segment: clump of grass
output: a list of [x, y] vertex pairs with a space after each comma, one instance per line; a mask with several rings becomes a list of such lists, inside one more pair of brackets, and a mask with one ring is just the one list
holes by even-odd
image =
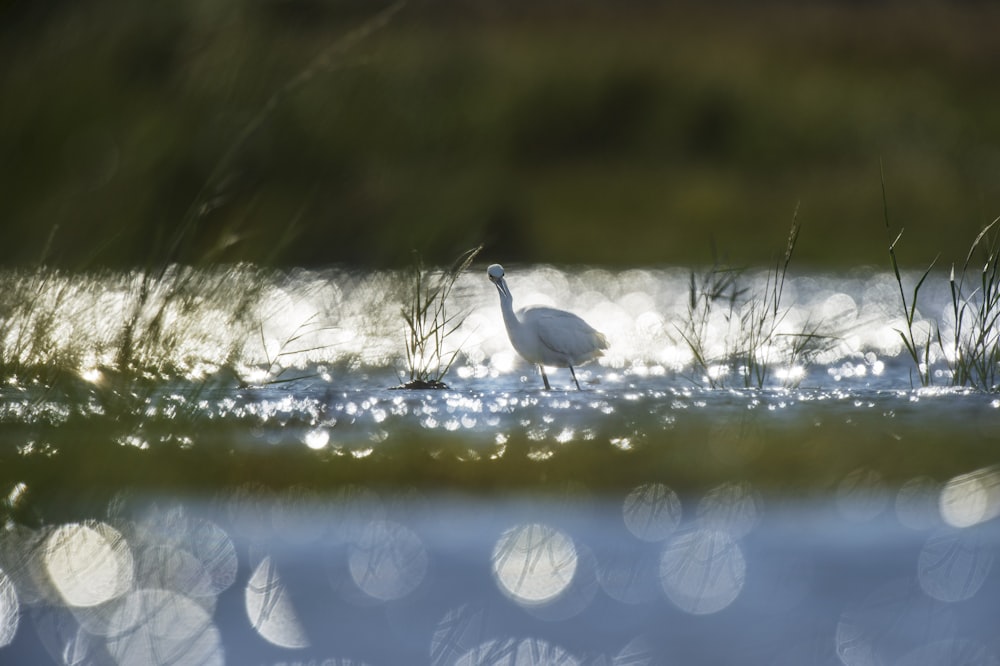
[[445, 349], [445, 342], [465, 321], [465, 313], [451, 314], [448, 309], [448, 299], [458, 278], [472, 263], [484, 246], [480, 245], [462, 253], [448, 270], [437, 272], [426, 269], [418, 253], [414, 253], [414, 267], [407, 300], [400, 312], [406, 325], [405, 334], [406, 362], [410, 381], [402, 386], [410, 388], [445, 388], [443, 379], [461, 351], [458, 347], [449, 353]]
[[68, 282], [54, 271], [40, 267], [16, 271], [5, 279], [0, 304], [3, 313], [0, 317], [0, 379], [11, 381], [34, 379], [42, 380], [68, 366], [72, 366], [76, 360], [74, 351], [56, 342], [61, 319], [60, 312], [67, 304]]
[[[1000, 260], [998, 254], [1000, 239], [994, 229], [1000, 220], [999, 216], [985, 227], [971, 245], [958, 278], [952, 264], [949, 278], [952, 312], [955, 327], [952, 343], [952, 354], [949, 360], [952, 382], [956, 385], [968, 385], [986, 390], [996, 390], [1000, 384], [1000, 302]], [[972, 271], [978, 272], [978, 281], [966, 280]], [[973, 263], [978, 253], [981, 263]], [[967, 286], [972, 281], [975, 287]]]
[[[908, 301], [895, 249], [902, 232], [889, 245], [890, 261], [899, 290], [905, 328], [897, 331], [914, 366], [920, 385], [926, 387], [933, 384], [932, 364], [937, 353], [944, 358], [948, 371], [949, 383], [953, 386], [966, 386], [988, 391], [1000, 390], [1000, 271], [997, 234], [992, 232], [1000, 220], [999, 216], [986, 226], [972, 243], [960, 271], [952, 264], [949, 274], [950, 312], [955, 326], [948, 339], [936, 320], [927, 320], [927, 330], [919, 332], [916, 322], [917, 308], [921, 292], [937, 261], [933, 261], [917, 280]], [[972, 262], [980, 253], [985, 255], [978, 266]], [[978, 271], [978, 280], [970, 278], [970, 273], [973, 277]]]
[[[243, 331], [249, 339], [255, 330], [255, 309], [261, 297], [263, 271], [252, 266], [240, 265], [208, 269], [190, 266], [171, 265], [159, 271], [144, 269], [128, 277], [128, 298], [125, 308], [125, 319], [113, 343], [114, 352], [113, 369], [123, 377], [146, 378], [183, 376], [189, 373], [191, 364], [232, 365], [239, 352], [234, 341], [232, 348], [211, 350], [212, 359], [191, 355], [204, 354], [191, 331], [184, 328], [184, 322], [189, 322], [192, 314], [206, 310], [225, 320], [219, 323], [231, 331]], [[239, 336], [232, 335], [231, 340], [238, 340]]]
[[739, 285], [740, 271], [716, 264], [699, 277], [693, 270], [689, 277], [687, 312], [683, 327], [677, 326], [677, 330], [692, 354], [695, 366], [702, 374], [706, 382], [713, 388], [719, 388], [725, 385], [725, 379], [728, 374], [728, 367], [718, 361], [712, 350], [708, 348], [709, 335], [716, 313], [721, 306], [725, 322], [728, 327], [737, 308], [737, 304], [746, 292], [746, 288]]
[[306, 340], [331, 327], [319, 325], [319, 313], [313, 313], [301, 323], [281, 342], [273, 353], [269, 350], [262, 321], [258, 327], [260, 342], [265, 362], [253, 376], [241, 382], [242, 386], [269, 386], [299, 381], [320, 376], [318, 372], [297, 375], [289, 377], [284, 375], [294, 366], [287, 364], [287, 359], [293, 358], [328, 349], [331, 345], [308, 345]]
[[[928, 387], [931, 383], [931, 346], [935, 338], [940, 342], [940, 331], [937, 326], [918, 337], [915, 322], [920, 291], [937, 261], [937, 256], [918, 279], [913, 289], [911, 298], [908, 303], [895, 248], [903, 233], [902, 229], [890, 243], [888, 250], [891, 264], [899, 290], [905, 323], [905, 330], [897, 331], [914, 365], [921, 385]], [[884, 169], [880, 163], [881, 186], [883, 206], [883, 219], [888, 233], [890, 226]]]
[[[931, 319], [928, 330], [918, 334], [915, 323], [920, 292], [937, 262], [937, 256], [915, 283], [908, 301], [895, 249], [902, 235], [901, 229], [889, 245], [890, 262], [899, 291], [906, 329], [897, 331], [915, 367], [920, 384], [925, 387], [933, 384], [932, 351], [938, 351], [947, 362], [951, 386], [967, 386], [988, 391], [1000, 390], [1000, 238], [996, 232], [999, 216], [984, 227], [971, 244], [959, 274], [952, 263], [948, 277], [954, 328], [950, 340], [946, 340], [938, 323]], [[884, 171], [881, 169], [884, 221], [888, 232], [890, 228]]]
[[[742, 351], [743, 362], [742, 373], [745, 387], [755, 386], [759, 388], [765, 384], [771, 372], [776, 339], [779, 334], [779, 328], [787, 314], [787, 309], [782, 309], [782, 301], [788, 270], [798, 238], [800, 227], [797, 207], [790, 227], [784, 254], [777, 261], [773, 270], [767, 273], [763, 292], [752, 296], [740, 319], [741, 338], [745, 341]], [[806, 347], [805, 343], [818, 337], [817, 331], [791, 334], [792, 343], [786, 360], [789, 365], [794, 365]]]
[[[783, 362], [792, 368], [832, 338], [819, 332], [819, 325], [797, 333], [780, 332], [789, 309], [782, 305], [788, 272], [801, 229], [796, 210], [788, 234], [785, 250], [765, 277], [763, 289], [758, 291], [744, 284], [744, 271], [716, 264], [700, 278], [693, 271], [690, 275], [686, 320], [676, 329], [692, 354], [695, 367], [711, 388], [724, 388], [735, 364], [738, 368], [738, 375], [743, 386], [761, 388], [770, 380], [775, 363]], [[721, 324], [725, 329], [724, 346], [720, 354], [709, 349], [710, 329]], [[785, 383], [798, 383], [791, 374]]]
[[75, 368], [79, 363], [79, 351], [59, 342], [66, 335], [61, 329], [64, 322], [64, 311], [72, 302], [71, 283], [60, 271], [47, 267], [45, 263], [58, 228], [53, 226], [36, 264], [30, 267], [12, 270], [5, 275], [0, 293], [0, 380], [15, 383], [22, 380], [38, 380], [48, 385], [69, 368]]

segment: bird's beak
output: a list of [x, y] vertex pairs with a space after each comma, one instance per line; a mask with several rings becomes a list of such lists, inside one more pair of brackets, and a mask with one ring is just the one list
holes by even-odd
[[498, 278], [493, 276], [489, 276], [490, 281], [495, 285], [499, 292], [503, 295], [508, 296], [509, 292], [502, 276]]

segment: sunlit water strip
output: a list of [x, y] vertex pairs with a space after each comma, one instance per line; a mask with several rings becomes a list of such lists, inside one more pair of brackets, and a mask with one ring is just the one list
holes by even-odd
[[399, 390], [377, 387], [343, 388], [339, 382], [312, 377], [294, 383], [255, 387], [170, 384], [142, 390], [103, 391], [76, 402], [57, 392], [5, 388], [0, 406], [0, 424], [54, 428], [85, 420], [130, 433], [120, 443], [146, 449], [160, 432], [193, 443], [205, 427], [223, 433], [228, 429], [249, 448], [254, 442], [297, 444], [316, 451], [351, 452], [355, 457], [384, 441], [405, 439], [415, 434], [460, 441], [475, 445], [502, 445], [509, 440], [525, 440], [552, 447], [576, 441], [598, 440], [626, 450], [643, 441], [656, 441], [686, 427], [709, 427], [727, 441], [749, 425], [764, 430], [788, 426], [798, 428], [820, 425], [838, 430], [871, 428], [921, 435], [956, 433], [989, 441], [1000, 439], [1000, 398], [968, 389], [936, 388], [898, 390], [876, 389], [844, 382], [835, 389], [709, 389], [685, 385], [652, 389], [634, 378], [604, 379], [586, 389], [548, 392], [523, 386], [534, 377], [517, 379], [518, 388], [492, 389], [490, 379], [458, 379], [449, 390]]
[[[360, 272], [338, 269], [281, 271], [238, 265], [203, 269], [171, 267], [163, 275], [114, 272], [78, 274], [45, 269], [0, 273], [5, 315], [0, 326], [0, 343], [5, 367], [13, 369], [58, 365], [95, 381], [125, 360], [143, 370], [197, 381], [225, 370], [250, 383], [287, 379], [295, 370], [335, 374], [336, 381], [356, 386], [359, 374], [390, 385], [406, 377], [405, 324], [401, 313], [411, 294], [413, 275], [405, 271]], [[572, 310], [605, 334], [611, 344], [604, 357], [589, 368], [592, 380], [625, 375], [646, 384], [707, 383], [708, 375], [720, 385], [742, 386], [749, 331], [747, 322], [760, 315], [774, 276], [767, 271], [748, 271], [739, 275], [740, 294], [732, 304], [723, 297], [706, 309], [700, 300], [692, 310], [691, 273], [688, 269], [563, 270], [547, 266], [508, 266], [507, 278], [517, 307], [542, 304]], [[858, 270], [842, 274], [789, 275], [764, 345], [756, 344], [756, 357], [768, 368], [767, 378], [752, 385], [830, 387], [842, 379], [866, 378], [866, 385], [907, 389], [913, 382], [915, 368], [892, 362], [905, 353], [899, 332], [907, 328], [898, 286], [890, 272]], [[495, 289], [478, 269], [460, 275], [447, 305], [461, 326], [443, 342], [443, 357], [460, 350], [448, 379], [532, 376], [511, 348], [503, 326]], [[925, 284], [914, 324], [919, 341], [936, 322], [947, 342], [954, 326], [945, 276]], [[946, 350], [931, 349], [937, 383], [947, 383]], [[691, 340], [696, 339], [705, 367], [694, 362]], [[700, 280], [708, 280], [712, 272], [696, 272]]]

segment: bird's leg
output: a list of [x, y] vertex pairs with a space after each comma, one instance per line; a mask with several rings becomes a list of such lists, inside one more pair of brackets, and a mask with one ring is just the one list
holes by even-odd
[[578, 381], [576, 377], [575, 372], [572, 366], [570, 364], [569, 368], [574, 381], [578, 390], [582, 390]]
[[543, 366], [539, 365], [540, 372], [544, 382], [545, 390], [551, 390], [551, 388], [546, 374]]

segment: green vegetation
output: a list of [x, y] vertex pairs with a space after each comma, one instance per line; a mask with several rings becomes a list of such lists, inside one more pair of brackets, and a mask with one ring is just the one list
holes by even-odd
[[[919, 341], [914, 322], [917, 312], [917, 303], [920, 290], [933, 269], [937, 259], [936, 257], [916, 282], [908, 304], [895, 248], [902, 235], [902, 230], [889, 245], [888, 251], [893, 272], [899, 289], [901, 305], [905, 319], [905, 330], [897, 331], [917, 371], [920, 384], [928, 387], [931, 382], [931, 359], [930, 350], [933, 337], [931, 331], [924, 331]], [[890, 227], [884, 170], [881, 170], [884, 221], [887, 232]]]
[[[370, 267], [404, 267], [414, 246], [434, 265], [484, 238], [488, 254], [511, 261], [624, 265], [691, 264], [706, 245], [708, 230], [727, 240], [731, 262], [740, 266], [769, 255], [770, 243], [762, 233], [798, 200], [811, 232], [796, 250], [796, 261], [810, 267], [882, 263], [877, 223], [879, 155], [894, 176], [894, 212], [908, 223], [909, 258], [923, 265], [939, 251], [958, 254], [1000, 204], [1000, 90], [994, 84], [1000, 9], [990, 3], [697, 2], [643, 3], [478, 3], [413, 1], [404, 6], [345, 0], [206, 3], [188, 0], [157, 6], [90, 0], [80, 3], [9, 3], [0, 10], [0, 201], [0, 262], [31, 263], [55, 228], [49, 259], [67, 267], [147, 266], [151, 256], [187, 264], [242, 261], [302, 265], [343, 262]], [[168, 241], [180, 225], [187, 227], [176, 247]]]
[[[916, 371], [921, 386], [930, 386], [933, 382], [932, 364], [937, 357], [943, 358], [948, 368], [948, 383], [954, 386], [967, 386], [986, 391], [1000, 390], [1000, 238], [994, 229], [1000, 221], [999, 216], [984, 227], [971, 244], [958, 275], [953, 263], [947, 276], [951, 300], [951, 330], [945, 335], [939, 322], [929, 318], [921, 325], [916, 320], [921, 289], [932, 274], [937, 259], [918, 277], [908, 301], [895, 250], [902, 235], [901, 230], [889, 246], [890, 260], [899, 289], [901, 305], [905, 320], [905, 328], [898, 331]], [[888, 207], [886, 206], [886, 227], [889, 228]]]
[[258, 328], [261, 346], [265, 357], [265, 362], [260, 369], [260, 377], [244, 383], [259, 386], [294, 382], [318, 376], [314, 373], [304, 374], [300, 372], [294, 376], [285, 376], [290, 368], [286, 363], [288, 358], [325, 349], [325, 346], [303, 346], [304, 339], [327, 328], [320, 323], [317, 316], [313, 313], [297, 326], [288, 337], [281, 341], [277, 349], [273, 354], [268, 348], [268, 344], [264, 334], [264, 323], [259, 323]]
[[[173, 381], [199, 380], [199, 384], [221, 382], [234, 385], [242, 370], [240, 362], [245, 346], [255, 344], [260, 325], [260, 289], [269, 270], [247, 265], [199, 268], [174, 266], [159, 270], [72, 272], [45, 266], [0, 271], [0, 382], [11, 389], [40, 388], [62, 397], [70, 405], [98, 402], [118, 412], [141, 408], [150, 393]], [[296, 341], [294, 336], [268, 359], [267, 381], [274, 381], [281, 373], [280, 361]], [[315, 330], [315, 322], [305, 322], [299, 330]]]
[[[916, 321], [920, 293], [940, 255], [933, 260], [916, 281], [908, 301], [895, 248], [904, 233], [901, 229], [888, 248], [891, 266], [898, 286], [906, 328], [897, 331], [913, 363], [920, 384], [926, 387], [933, 383], [932, 366], [935, 356], [932, 352], [938, 352], [948, 365], [950, 383], [954, 386], [968, 386], [987, 391], [1000, 390], [1000, 277], [1000, 237], [993, 228], [1000, 222], [1000, 216], [984, 227], [975, 238], [968, 250], [958, 277], [953, 262], [948, 279], [951, 302], [952, 330], [946, 343], [939, 322], [929, 318], [922, 327]], [[884, 169], [881, 175], [884, 221], [887, 232], [891, 229]], [[969, 273], [978, 269], [979, 279]]]
[[[787, 309], [781, 306], [788, 269], [798, 238], [800, 229], [796, 211], [789, 233], [785, 250], [772, 271], [768, 272], [762, 292], [750, 300], [740, 318], [740, 330], [746, 333], [742, 353], [744, 361], [742, 374], [746, 386], [763, 387], [772, 371], [772, 364], [778, 361], [775, 346], [779, 339], [781, 325], [787, 314]], [[791, 366], [796, 365], [803, 349], [801, 345], [792, 345], [787, 351], [786, 358], [780, 360]], [[786, 334], [786, 339], [810, 339], [815, 336], [797, 332], [792, 334]]]
[[[820, 331], [822, 325], [807, 322], [805, 330], [790, 332], [783, 328], [789, 309], [782, 306], [782, 297], [790, 263], [798, 241], [800, 228], [796, 209], [783, 253], [766, 275], [762, 285], [756, 285], [746, 277], [746, 271], [716, 263], [701, 276], [693, 270], [690, 274], [686, 319], [674, 328], [692, 354], [694, 371], [701, 374], [695, 380], [712, 388], [723, 388], [728, 385], [735, 365], [738, 378], [744, 388], [763, 388], [772, 376], [776, 365], [780, 364], [790, 371], [781, 381], [784, 386], [794, 386], [799, 382], [794, 368], [829, 342], [833, 337]], [[725, 339], [722, 349], [710, 349], [709, 340]], [[722, 328], [723, 336], [719, 335], [713, 328]]]
[[481, 245], [462, 253], [449, 269], [441, 272], [430, 271], [424, 265], [418, 253], [414, 253], [414, 263], [409, 290], [401, 314], [406, 324], [405, 339], [406, 362], [410, 380], [404, 387], [425, 388], [447, 388], [442, 381], [461, 351], [459, 346], [449, 352], [445, 347], [445, 343], [461, 326], [465, 319], [464, 314], [449, 313], [448, 300], [456, 281], [469, 267], [482, 249]]
[[[1000, 290], [1000, 239], [994, 229], [1000, 218], [995, 218], [976, 238], [969, 250], [957, 281], [953, 264], [949, 279], [954, 327], [951, 353], [949, 357], [953, 385], [964, 386], [969, 385], [986, 390], [997, 390], [1000, 386]], [[976, 265], [971, 262], [980, 254], [984, 255]], [[977, 271], [979, 280], [975, 280]]]
[[51, 383], [58, 368], [75, 366], [80, 363], [74, 351], [52, 343], [61, 319], [60, 313], [69, 305], [68, 285], [51, 272], [38, 269], [28, 269], [12, 273], [0, 293], [0, 363], [0, 379], [7, 380], [11, 378], [37, 372]]
[[723, 387], [730, 368], [724, 364], [733, 356], [728, 348], [717, 355], [707, 349], [706, 343], [709, 336], [713, 313], [718, 312], [721, 305], [724, 324], [728, 330], [739, 304], [747, 289], [738, 285], [739, 271], [715, 265], [701, 277], [694, 272], [690, 272], [689, 295], [687, 309], [687, 317], [676, 330], [692, 353], [694, 368], [702, 373], [701, 380], [713, 388]]

